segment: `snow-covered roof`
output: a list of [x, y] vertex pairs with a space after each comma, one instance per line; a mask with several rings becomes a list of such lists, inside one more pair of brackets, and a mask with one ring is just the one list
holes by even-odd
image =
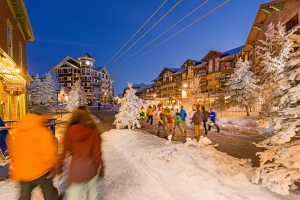
[[177, 72], [178, 69], [176, 68], [165, 68], [173, 72]]
[[146, 89], [151, 87], [155, 85], [153, 84], [145, 84], [141, 85], [141, 87], [137, 89], [137, 92], [141, 92]]
[[179, 74], [187, 69], [183, 67], [179, 68], [178, 68], [175, 73], [171, 74], [174, 75]]
[[207, 63], [208, 62], [203, 62], [199, 64], [194, 66], [193, 68], [198, 68], [206, 65]]
[[157, 80], [162, 79], [162, 77], [158, 77], [154, 79], [150, 82], [153, 82]]
[[220, 61], [225, 59], [234, 55], [236, 55], [240, 53], [241, 53], [242, 49], [243, 51], [244, 45], [240, 46], [236, 48], [229, 50], [223, 53], [226, 54], [226, 55], [221, 58]]

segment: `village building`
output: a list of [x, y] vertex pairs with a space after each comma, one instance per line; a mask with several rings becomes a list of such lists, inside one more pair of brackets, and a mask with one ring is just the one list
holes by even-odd
[[80, 79], [82, 87], [85, 89], [86, 97], [92, 105], [99, 101], [104, 102], [113, 101], [114, 89], [114, 79], [109, 74], [106, 67], [94, 68], [95, 59], [86, 52], [77, 59], [68, 56], [51, 69], [50, 71], [56, 74], [56, 80], [61, 86], [61, 88], [66, 87], [70, 89], [74, 85], [76, 81]]
[[[275, 0], [268, 3], [262, 4], [259, 9], [250, 31], [243, 50], [246, 54], [246, 59], [251, 61], [253, 65], [252, 64], [252, 69], [255, 74], [259, 73], [261, 69], [260, 69], [258, 56], [256, 51], [261, 51], [255, 47], [261, 46], [260, 40], [267, 41], [273, 34], [277, 24], [280, 22], [286, 25], [286, 29], [287, 31], [300, 24], [300, 0]], [[300, 28], [297, 32], [293, 34], [300, 35]]]
[[27, 86], [31, 80], [31, 78], [27, 71], [26, 50], [27, 41], [34, 41], [34, 36], [25, 5], [23, 0], [2, 0], [0, 3], [0, 72], [0, 116], [2, 120], [18, 120], [24, 118], [27, 112], [27, 100], [26, 96], [27, 90]]

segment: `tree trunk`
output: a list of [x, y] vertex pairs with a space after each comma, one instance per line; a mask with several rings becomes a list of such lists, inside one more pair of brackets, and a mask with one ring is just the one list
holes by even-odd
[[244, 106], [246, 107], [247, 116], [250, 116], [249, 107], [249, 105]]

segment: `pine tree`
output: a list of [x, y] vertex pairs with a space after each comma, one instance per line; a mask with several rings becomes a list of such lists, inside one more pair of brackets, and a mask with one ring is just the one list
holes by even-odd
[[35, 104], [40, 104], [42, 103], [43, 93], [43, 84], [40, 79], [38, 75], [35, 76], [37, 77], [34, 77], [32, 84], [33, 86], [31, 90], [30, 98], [29, 100], [33, 103], [31, 104], [37, 105]]
[[278, 28], [274, 30], [273, 36], [272, 36], [266, 41], [260, 40], [262, 46], [258, 46], [257, 49], [258, 57], [260, 61], [259, 65], [262, 69], [261, 74], [262, 94], [262, 98], [267, 102], [271, 104], [278, 104], [278, 98], [273, 98], [276, 96], [280, 96], [281, 92], [278, 83], [281, 78], [281, 74], [287, 64], [289, 60], [290, 55], [293, 49], [292, 47], [293, 43], [288, 37], [297, 29], [292, 30], [287, 33], [284, 25], [279, 22], [276, 27]]
[[188, 87], [184, 89], [186, 92], [186, 98], [183, 98], [182, 100], [182, 104], [184, 107], [185, 108], [191, 108], [196, 104], [200, 106], [207, 106], [208, 104], [208, 100], [207, 95], [201, 92], [201, 78], [200, 76], [196, 76], [191, 80], [189, 82]]
[[229, 97], [228, 101], [230, 106], [245, 106], [247, 114], [247, 116], [250, 116], [249, 109], [249, 108], [256, 98], [258, 98], [259, 94], [260, 88], [256, 83], [259, 81], [251, 70], [250, 62], [248, 61], [244, 61], [240, 58], [239, 58], [236, 64], [236, 71], [232, 74], [230, 78], [226, 83], [227, 84], [224, 85], [229, 86], [225, 88], [225, 95]]
[[43, 82], [43, 87], [42, 102], [44, 105], [49, 106], [57, 105], [57, 92], [56, 92], [54, 80], [53, 80], [51, 75], [49, 71], [48, 75], [46, 72], [46, 77]]
[[130, 128], [128, 129], [140, 128], [140, 123], [139, 118], [140, 120], [141, 101], [139, 99], [135, 94], [136, 90], [132, 88], [132, 83], [128, 83], [128, 88], [125, 93], [124, 97], [121, 100], [121, 106], [119, 110], [119, 112], [115, 117], [114, 125], [115, 124], [117, 128], [117, 129]]
[[[276, 77], [273, 81], [274, 88], [276, 88], [276, 93], [272, 95], [275, 101], [272, 101], [272, 106], [277, 107], [279, 110], [272, 111], [269, 117], [269, 121], [274, 130], [274, 135], [255, 145], [268, 149], [263, 152], [259, 152], [260, 160], [260, 166], [256, 171], [255, 175], [252, 179], [252, 182], [257, 183], [263, 182], [261, 183], [272, 191], [285, 195], [288, 195], [290, 189], [296, 189], [294, 182], [300, 181], [300, 165], [299, 161], [300, 149], [300, 140], [295, 136], [296, 132], [300, 130], [300, 50], [294, 53], [293, 52], [293, 41], [286, 35], [291, 35], [299, 26], [287, 33], [285, 32], [285, 28], [282, 24], [278, 24], [278, 30], [275, 34], [274, 38], [271, 38], [271, 44], [278, 47], [274, 48], [269, 48], [269, 50], [278, 49], [286, 56], [281, 56], [272, 52], [266, 52], [270, 55], [278, 55], [270, 58], [270, 64], [265, 63], [265, 67], [276, 68], [268, 71], [277, 71]], [[298, 44], [294, 46], [300, 46]]]
[[69, 94], [68, 104], [67, 102], [66, 110], [70, 112], [74, 111], [77, 107], [82, 106], [86, 106], [88, 103], [84, 89], [81, 85], [81, 81], [79, 80], [78, 79], [75, 83], [74, 87], [73, 85]]

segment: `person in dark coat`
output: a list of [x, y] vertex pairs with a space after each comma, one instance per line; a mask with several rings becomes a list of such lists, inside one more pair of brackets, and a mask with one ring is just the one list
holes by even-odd
[[101, 148], [101, 144], [100, 131], [98, 131], [97, 127], [90, 115], [90, 113], [83, 107], [78, 107], [72, 114], [71, 121], [65, 135], [63, 152], [60, 156], [59, 162], [56, 167], [57, 175], [62, 173], [63, 162], [67, 154], [72, 156], [69, 170], [68, 175], [68, 184], [70, 185], [66, 192], [67, 199], [76, 200], [82, 200], [81, 194], [83, 189], [86, 184], [87, 186], [87, 191], [88, 199], [98, 200], [97, 184], [98, 174], [103, 167]]
[[203, 126], [205, 131], [205, 135], [207, 135], [207, 126], [206, 126], [208, 118], [209, 118], [209, 112], [205, 110], [205, 108], [203, 105], [201, 108], [203, 115]]
[[99, 100], [98, 103], [98, 110], [100, 110], [101, 104]]
[[194, 114], [192, 118], [192, 120], [194, 124], [195, 134], [195, 138], [199, 138], [199, 136], [203, 136], [203, 133], [200, 127], [200, 126], [203, 121], [203, 114], [200, 110], [199, 107], [196, 108], [197, 110]]

